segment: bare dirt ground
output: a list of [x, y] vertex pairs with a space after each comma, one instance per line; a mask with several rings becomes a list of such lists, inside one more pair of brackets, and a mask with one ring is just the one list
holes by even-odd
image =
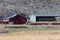
[[37, 31], [26, 31], [28, 32], [25, 31], [17, 32], [5, 34], [0, 34], [0, 40], [60, 40], [60, 30], [51, 30], [45, 31], [47, 30], [43, 31], [39, 31], [41, 32]]

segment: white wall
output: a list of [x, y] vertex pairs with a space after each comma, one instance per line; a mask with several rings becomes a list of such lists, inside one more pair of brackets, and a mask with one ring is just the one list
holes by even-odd
[[31, 15], [30, 18], [31, 23], [32, 22], [36, 22], [36, 16], [35, 15]]

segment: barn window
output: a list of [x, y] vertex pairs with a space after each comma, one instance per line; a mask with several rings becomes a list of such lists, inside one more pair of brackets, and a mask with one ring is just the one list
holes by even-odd
[[55, 17], [53, 16], [36, 16], [36, 21], [56, 21]]

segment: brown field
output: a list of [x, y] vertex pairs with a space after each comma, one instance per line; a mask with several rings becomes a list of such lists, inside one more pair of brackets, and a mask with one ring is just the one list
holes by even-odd
[[[60, 25], [58, 26], [57, 25], [54, 26], [55, 25], [51, 26], [50, 24], [49, 27], [47, 27], [47, 30], [45, 29], [45, 30], [40, 30], [41, 28], [37, 30], [37, 29], [27, 29], [28, 31], [26, 31], [26, 29], [23, 30], [23, 29], [18, 29], [22, 31], [18, 31], [18, 32], [9, 32], [9, 33], [0, 34], [0, 40], [60, 40]], [[50, 26], [55, 29], [54, 30], [51, 30]], [[56, 29], [56, 27], [59, 27], [57, 30], [55, 30]], [[1, 25], [1, 26], [5, 26], [5, 25]], [[16, 26], [16, 25], [12, 25], [12, 26]], [[41, 27], [45, 28], [45, 27], [43, 27], [43, 25]], [[8, 27], [9, 25], [7, 25]], [[12, 29], [10, 31], [12, 31]], [[15, 31], [15, 29], [14, 30]], [[48, 30], [48, 29], [50, 29]], [[11, 26], [11, 25], [10, 25]], [[18, 26], [18, 25], [17, 25]], [[20, 26], [20, 25], [19, 25]], [[24, 26], [24, 25], [23, 25]], [[45, 26], [45, 25], [44, 25]], [[31, 26], [30, 27], [31, 27]], [[35, 26], [36, 27], [36, 26]], [[39, 27], [40, 27], [40, 26]], [[56, 26], [56, 27], [55, 26]], [[17, 29], [16, 29], [17, 30]], [[25, 30], [25, 31], [24, 31]]]
[[44, 31], [39, 31], [41, 32], [37, 31], [26, 31], [28, 32], [25, 31], [17, 32], [4, 34], [0, 34], [0, 40], [60, 40], [60, 30], [47, 30], [49, 31], [46, 30]]

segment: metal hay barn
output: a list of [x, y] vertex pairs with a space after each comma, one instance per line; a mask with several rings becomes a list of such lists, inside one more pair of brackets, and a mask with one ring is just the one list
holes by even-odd
[[17, 14], [8, 14], [10, 15], [5, 15], [3, 18], [3, 23], [12, 24], [25, 24], [27, 22], [27, 18], [21, 16]]
[[40, 24], [38, 23], [43, 24], [60, 24], [60, 13], [42, 13], [38, 14], [34, 14], [29, 16], [30, 18], [31, 23], [34, 24], [34, 23], [37, 24], [35, 23]]

